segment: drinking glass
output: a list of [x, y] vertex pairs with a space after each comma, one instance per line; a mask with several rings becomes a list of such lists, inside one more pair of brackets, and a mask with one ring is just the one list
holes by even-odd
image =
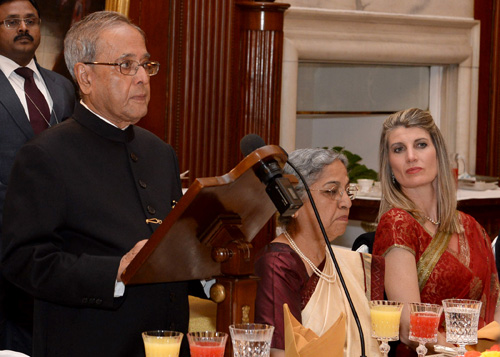
[[204, 331], [202, 332], [191, 332], [187, 334], [187, 337], [189, 342], [191, 357], [223, 357], [224, 355], [225, 347], [228, 335], [227, 333], [221, 332]]
[[442, 301], [445, 313], [446, 327], [446, 342], [459, 345], [457, 352], [458, 356], [464, 356], [466, 351], [465, 346], [470, 345], [477, 344], [477, 335], [479, 316], [482, 303], [480, 301], [463, 299], [447, 299]]
[[142, 333], [143, 340], [145, 347], [145, 351], [146, 357], [178, 357], [183, 336], [183, 333], [174, 331], [160, 330], [154, 330], [150, 331], [146, 331]]
[[264, 324], [248, 323], [246, 324], [235, 324], [229, 326], [232, 341], [234, 357], [268, 357], [270, 354], [270, 346], [274, 330], [273, 326]]
[[399, 326], [402, 308], [404, 304], [400, 302], [381, 300], [372, 300], [370, 303], [370, 312], [371, 318], [372, 336], [381, 342], [379, 349], [383, 356], [387, 357], [390, 350], [390, 347], [387, 341], [395, 341], [399, 339]]
[[419, 357], [422, 357], [426, 355], [427, 351], [425, 344], [429, 342], [437, 342], [438, 324], [439, 326], [440, 317], [443, 309], [441, 305], [422, 303], [410, 303], [410, 328], [409, 339], [420, 343], [416, 350]]

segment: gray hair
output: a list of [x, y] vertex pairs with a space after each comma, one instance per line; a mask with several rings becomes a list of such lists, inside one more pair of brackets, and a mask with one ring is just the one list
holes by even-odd
[[[312, 186], [318, 179], [325, 167], [337, 160], [341, 161], [346, 167], [348, 162], [346, 157], [342, 154], [333, 150], [317, 148], [308, 148], [304, 149], [298, 149], [290, 153], [288, 159], [297, 169], [303, 176], [308, 186]], [[286, 164], [284, 168], [284, 174], [292, 175], [296, 176], [299, 182], [295, 187], [296, 192], [303, 201], [306, 199], [307, 194], [304, 185], [296, 173], [290, 165]], [[277, 220], [278, 225], [280, 228], [289, 230], [291, 224], [293, 220], [291, 217], [283, 217], [279, 216]]]
[[115, 27], [124, 25], [128, 25], [138, 30], [145, 39], [145, 34], [139, 27], [130, 22], [128, 18], [119, 13], [110, 11], [99, 11], [90, 14], [72, 26], [66, 35], [64, 42], [64, 56], [67, 67], [71, 75], [76, 82], [74, 67], [77, 62], [94, 62], [97, 54], [97, 43], [103, 31]]

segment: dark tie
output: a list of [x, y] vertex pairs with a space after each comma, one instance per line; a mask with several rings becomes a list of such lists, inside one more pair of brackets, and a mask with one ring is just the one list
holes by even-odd
[[45, 98], [36, 85], [34, 79], [32, 70], [26, 67], [20, 67], [14, 71], [25, 79], [24, 89], [27, 103], [30, 121], [32, 127], [34, 131], [35, 135], [48, 128], [50, 120], [50, 111]]

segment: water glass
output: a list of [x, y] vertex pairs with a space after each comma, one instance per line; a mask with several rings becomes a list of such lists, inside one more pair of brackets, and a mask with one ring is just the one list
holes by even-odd
[[202, 332], [191, 332], [187, 334], [188, 342], [189, 340], [190, 351], [191, 357], [224, 357], [225, 347], [228, 335], [227, 333], [221, 332], [204, 331]]
[[251, 323], [245, 324], [235, 324], [229, 326], [233, 347], [233, 357], [266, 357], [270, 356], [270, 347], [274, 329], [271, 325]]
[[480, 311], [482, 303], [480, 301], [463, 299], [447, 299], [442, 301], [445, 313], [446, 327], [446, 341], [450, 343], [459, 345], [457, 350], [458, 356], [463, 356], [466, 351], [465, 346], [470, 345], [477, 344], [477, 334]]
[[183, 336], [183, 333], [174, 331], [160, 330], [154, 330], [150, 331], [146, 331], [142, 333], [143, 340], [145, 347], [145, 351], [146, 357], [178, 357]]

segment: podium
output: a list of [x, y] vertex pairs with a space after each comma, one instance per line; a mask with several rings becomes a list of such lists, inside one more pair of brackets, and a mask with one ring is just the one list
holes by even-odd
[[288, 155], [278, 146], [268, 145], [255, 150], [241, 161], [233, 170], [222, 176], [196, 179], [176, 205], [123, 273], [122, 280], [126, 285], [217, 278], [215, 289], [215, 300], [218, 304], [217, 321], [217, 330], [228, 332], [228, 326], [234, 323], [253, 322], [257, 279], [253, 275], [254, 252], [251, 241], [270, 219], [277, 210], [265, 190], [265, 186], [254, 173], [266, 160], [276, 160], [283, 169]]

